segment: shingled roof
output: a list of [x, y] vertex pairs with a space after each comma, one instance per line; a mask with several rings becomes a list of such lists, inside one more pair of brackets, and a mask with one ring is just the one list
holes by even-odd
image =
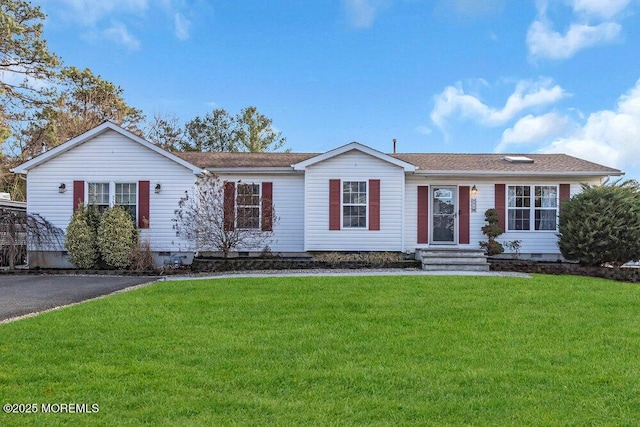
[[[407, 153], [389, 155], [395, 158], [410, 163], [418, 167], [417, 173], [469, 173], [544, 174], [561, 174], [574, 173], [590, 175], [622, 175], [620, 170], [608, 167], [564, 154], [462, 154], [440, 153]], [[288, 168], [295, 164], [319, 155], [318, 153], [258, 153], [198, 152], [174, 152], [175, 155], [198, 167], [212, 169], [257, 168]], [[534, 161], [530, 163], [513, 163], [505, 160], [505, 156], [525, 156]]]
[[291, 165], [308, 159], [319, 154], [316, 153], [245, 153], [213, 152], [174, 152], [175, 155], [199, 167], [215, 169], [224, 168], [270, 168], [291, 167]]
[[[393, 154], [392, 156], [418, 166], [419, 171], [480, 172], [532, 173], [567, 173], [576, 172], [610, 175], [618, 175], [623, 173], [619, 170], [601, 165], [565, 154], [466, 154], [432, 153], [427, 154], [414, 153], [410, 154]], [[530, 163], [510, 162], [504, 157], [525, 157], [534, 161]]]

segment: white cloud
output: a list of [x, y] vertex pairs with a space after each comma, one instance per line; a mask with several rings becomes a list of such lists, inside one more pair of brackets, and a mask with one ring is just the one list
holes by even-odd
[[432, 129], [428, 126], [424, 125], [418, 125], [415, 130], [420, 134], [424, 135], [428, 135], [432, 133]]
[[[125, 24], [135, 22], [137, 28], [141, 28], [143, 23], [154, 20], [154, 25], [157, 25], [157, 20], [153, 12], [160, 11], [161, 16], [170, 21], [174, 36], [181, 40], [186, 40], [190, 37], [191, 21], [185, 17], [189, 15], [187, 3], [181, 0], [157, 0], [152, 2], [144, 0], [50, 0], [46, 11], [51, 17], [53, 13], [66, 23], [81, 27], [83, 32], [92, 36], [99, 35], [104, 39], [111, 40], [124, 45], [129, 49], [134, 50], [139, 49], [141, 44], [137, 36], [133, 34]], [[118, 24], [112, 24], [115, 20]]]
[[110, 0], [106, 1], [84, 0], [57, 0], [57, 3], [67, 7], [60, 11], [68, 19], [82, 24], [88, 26], [92, 26], [102, 19], [115, 13], [122, 14], [140, 14], [146, 11], [148, 7], [148, 0]]
[[516, 122], [513, 127], [505, 130], [502, 135], [501, 143], [496, 147], [495, 152], [508, 152], [510, 145], [521, 144], [539, 143], [554, 137], [563, 134], [566, 130], [569, 123], [568, 117], [555, 113], [548, 113], [540, 116], [534, 116], [529, 114]]
[[5, 85], [16, 87], [29, 88], [37, 90], [45, 89], [53, 87], [52, 81], [48, 79], [42, 79], [33, 77], [30, 69], [23, 66], [12, 66], [10, 65], [0, 69], [0, 80], [4, 86]]
[[191, 22], [180, 13], [176, 13], [174, 16], [174, 29], [175, 35], [178, 39], [183, 41], [188, 39], [190, 35], [189, 33]]
[[356, 28], [368, 28], [373, 25], [377, 16], [380, 11], [388, 3], [384, 0], [343, 0], [343, 6], [345, 9], [350, 24]]
[[125, 25], [121, 23], [114, 23], [112, 26], [104, 30], [103, 33], [106, 38], [123, 45], [131, 50], [136, 50], [140, 48], [140, 41], [130, 34], [130, 33]]
[[616, 20], [630, 4], [632, 0], [573, 0], [571, 21], [566, 32], [560, 33], [554, 29], [554, 25], [547, 15], [547, 0], [537, 0], [538, 15], [528, 29], [526, 41], [530, 57], [534, 59], [545, 58], [558, 60], [570, 58], [580, 51], [594, 46], [611, 43], [619, 38], [622, 30], [621, 24]]
[[619, 168], [628, 167], [640, 167], [640, 79], [633, 88], [625, 94], [621, 96], [615, 109], [601, 111], [590, 114], [585, 124], [571, 135], [557, 139], [539, 151], [544, 152], [561, 152]]
[[437, 96], [434, 108], [431, 113], [431, 119], [442, 130], [450, 117], [472, 119], [485, 126], [492, 127], [502, 125], [511, 120], [525, 110], [539, 106], [553, 104], [567, 95], [559, 85], [552, 85], [552, 81], [548, 79], [541, 79], [537, 81], [522, 81], [517, 84], [514, 92], [510, 95], [501, 109], [491, 107], [482, 102], [478, 97], [465, 93], [461, 83], [446, 87], [441, 94]]
[[610, 19], [617, 15], [629, 6], [632, 0], [573, 0], [573, 9], [575, 12], [585, 14], [589, 16], [596, 16], [606, 20], [606, 19]]
[[440, 9], [453, 12], [457, 14], [469, 16], [485, 16], [498, 13], [504, 8], [506, 1], [504, 0], [440, 0], [435, 7]]
[[530, 55], [534, 58], [565, 59], [572, 57], [579, 51], [589, 47], [610, 42], [618, 38], [622, 27], [618, 23], [607, 22], [594, 26], [583, 24], [572, 24], [564, 35], [553, 30], [548, 22], [538, 20], [530, 25], [527, 35], [527, 43]]
[[570, 155], [604, 165], [612, 167], [621, 167], [621, 160], [618, 152], [612, 149], [600, 141], [585, 139], [567, 138], [565, 139], [559, 139], [551, 145], [540, 150], [541, 153], [560, 153]]

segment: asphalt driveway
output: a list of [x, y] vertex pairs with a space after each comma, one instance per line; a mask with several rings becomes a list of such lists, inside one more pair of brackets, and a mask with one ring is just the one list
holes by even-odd
[[0, 321], [27, 314], [41, 311], [105, 295], [133, 286], [156, 281], [157, 277], [86, 276], [46, 275], [0, 275]]

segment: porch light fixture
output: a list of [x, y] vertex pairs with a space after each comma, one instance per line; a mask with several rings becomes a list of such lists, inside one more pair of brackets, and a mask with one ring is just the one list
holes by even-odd
[[476, 212], [477, 210], [477, 202], [476, 197], [478, 192], [477, 188], [474, 184], [469, 192], [471, 193], [470, 206], [471, 212]]
[[157, 183], [155, 187], [155, 193], [158, 194], [161, 192], [161, 184], [159, 183]]
[[66, 190], [66, 185], [65, 183], [61, 183], [58, 188], [59, 193], [64, 193]]

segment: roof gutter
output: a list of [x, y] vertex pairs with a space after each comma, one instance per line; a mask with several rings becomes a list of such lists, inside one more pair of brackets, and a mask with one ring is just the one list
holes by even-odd
[[272, 174], [298, 174], [303, 173], [295, 170], [290, 167], [229, 167], [215, 168], [207, 167], [204, 169], [212, 173], [221, 174], [263, 174], [267, 173]]
[[609, 171], [557, 171], [553, 172], [543, 171], [533, 171], [529, 172], [525, 171], [461, 171], [450, 170], [446, 171], [416, 171], [415, 176], [434, 177], [457, 177], [461, 176], [476, 177], [489, 177], [502, 176], [506, 177], [527, 176], [545, 176], [549, 177], [554, 176], [571, 177], [578, 176], [591, 177], [614, 176], [622, 176], [626, 173], [622, 171], [617, 172]]

